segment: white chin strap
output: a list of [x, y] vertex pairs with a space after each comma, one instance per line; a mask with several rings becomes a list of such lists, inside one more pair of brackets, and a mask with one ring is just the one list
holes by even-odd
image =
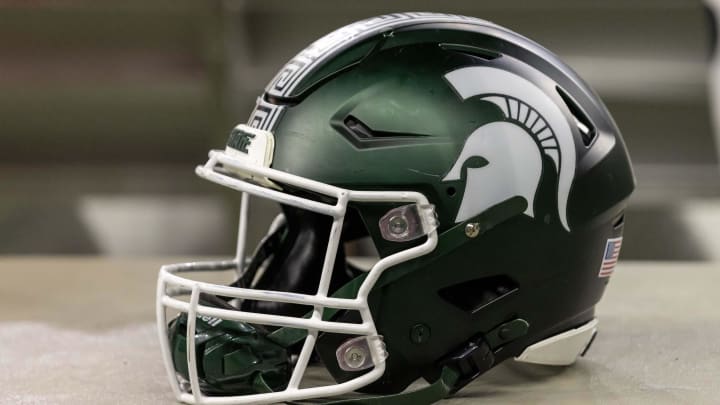
[[559, 366], [565, 366], [574, 363], [578, 356], [583, 354], [597, 332], [597, 328], [598, 322], [596, 318], [579, 327], [566, 331], [543, 340], [527, 347], [515, 360], [520, 362]]

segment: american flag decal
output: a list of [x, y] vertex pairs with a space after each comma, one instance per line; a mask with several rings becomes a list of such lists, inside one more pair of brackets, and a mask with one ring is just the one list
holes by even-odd
[[610, 277], [613, 273], [618, 260], [619, 255], [622, 243], [622, 237], [618, 237], [616, 238], [612, 238], [607, 240], [602, 263], [598, 276], [601, 278], [606, 277]]

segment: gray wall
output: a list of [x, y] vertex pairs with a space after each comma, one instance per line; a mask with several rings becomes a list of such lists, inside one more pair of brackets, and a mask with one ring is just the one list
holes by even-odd
[[[320, 35], [349, 22], [381, 13], [409, 10], [425, 10], [466, 14], [488, 19], [529, 36], [560, 55], [598, 90], [622, 129], [637, 169], [638, 189], [628, 213], [624, 257], [632, 259], [708, 259], [720, 256], [716, 249], [720, 224], [720, 188], [706, 90], [709, 29], [700, 3], [686, 0], [622, 1], [428, 1], [301, 2], [265, 1], [221, 1], [85, 2], [0, 5], [0, 254], [44, 253], [168, 254], [230, 254], [234, 243], [236, 196], [193, 177], [193, 166], [204, 161], [208, 149], [221, 146], [230, 127], [245, 120], [266, 82], [285, 61]], [[255, 202], [254, 219], [274, 216], [274, 207]], [[263, 233], [265, 223], [251, 227], [254, 239]]]

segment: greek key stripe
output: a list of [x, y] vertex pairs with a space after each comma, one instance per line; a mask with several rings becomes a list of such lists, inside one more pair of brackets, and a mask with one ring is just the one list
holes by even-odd
[[286, 97], [294, 90], [304, 77], [324, 62], [333, 56], [340, 50], [351, 46], [356, 43], [390, 29], [421, 23], [462, 22], [480, 25], [492, 25], [492, 23], [476, 18], [456, 15], [424, 12], [413, 12], [409, 13], [399, 13], [384, 15], [356, 22], [332, 32], [316, 41], [302, 51], [287, 63], [274, 78], [265, 90], [273, 96]]
[[284, 106], [280, 106], [266, 102], [261, 96], [257, 100], [256, 106], [251, 115], [248, 121], [248, 125], [254, 128], [271, 131], [275, 128], [275, 126], [285, 107]]

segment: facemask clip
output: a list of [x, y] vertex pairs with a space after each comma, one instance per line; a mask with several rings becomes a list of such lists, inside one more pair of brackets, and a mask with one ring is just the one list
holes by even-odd
[[379, 224], [382, 237], [386, 240], [394, 242], [404, 242], [413, 240], [428, 234], [435, 230], [439, 224], [434, 205], [430, 204], [410, 204], [391, 209], [380, 219]]
[[381, 336], [376, 335], [372, 336], [362, 336], [350, 339], [340, 345], [336, 351], [336, 355], [340, 368], [345, 371], [361, 371], [375, 366], [372, 356], [373, 349], [382, 354], [381, 355], [378, 362], [384, 362], [388, 355], [385, 348], [385, 345]]

